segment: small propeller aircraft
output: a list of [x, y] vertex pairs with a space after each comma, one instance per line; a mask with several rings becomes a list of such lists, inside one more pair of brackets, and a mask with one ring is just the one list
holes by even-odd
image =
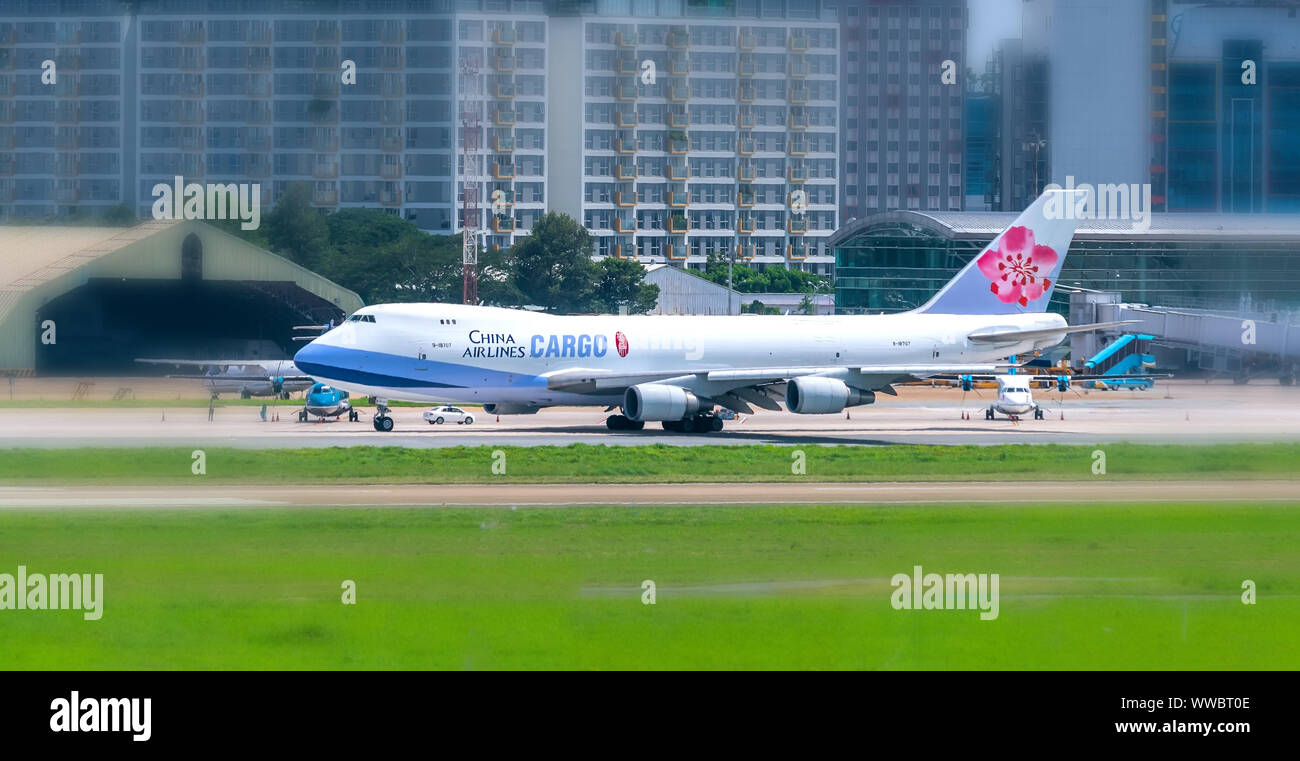
[[1063, 396], [1066, 391], [1070, 391], [1072, 382], [1089, 383], [1103, 379], [1107, 381], [1144, 379], [1153, 385], [1155, 378], [1171, 378], [1172, 374], [1092, 375], [1036, 375], [1012, 373], [993, 375], [965, 374], [953, 376], [934, 376], [933, 380], [961, 386], [963, 393], [973, 391], [978, 395], [975, 384], [984, 381], [995, 381], [999, 384], [997, 398], [985, 409], [985, 420], [994, 420], [999, 413], [1016, 422], [1022, 416], [1032, 414], [1034, 420], [1044, 419], [1043, 409], [1034, 401], [1031, 389], [1034, 384], [1048, 388], [1055, 387]]
[[134, 361], [141, 364], [164, 365], [198, 368], [199, 373], [189, 374], [168, 374], [168, 378], [201, 380], [214, 400], [222, 393], [238, 393], [241, 398], [270, 396], [276, 398], [289, 399], [291, 393], [308, 389], [315, 382], [312, 378], [301, 374], [291, 360], [206, 360], [141, 358]]
[[350, 422], [356, 422], [359, 418], [358, 412], [353, 408], [348, 400], [349, 393], [317, 381], [306, 393], [304, 407], [299, 413], [299, 422], [307, 422], [311, 416], [315, 416], [319, 420], [323, 420], [327, 417], [339, 418], [346, 413]]

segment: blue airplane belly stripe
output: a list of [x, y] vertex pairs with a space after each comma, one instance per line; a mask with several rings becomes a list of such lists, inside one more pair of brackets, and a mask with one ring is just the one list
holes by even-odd
[[[296, 355], [295, 363], [304, 374], [322, 377], [342, 382], [370, 386], [397, 388], [464, 388], [477, 385], [545, 386], [545, 379], [535, 376], [430, 360], [424, 360], [356, 349], [309, 344]], [[417, 364], [427, 369], [416, 370]]]

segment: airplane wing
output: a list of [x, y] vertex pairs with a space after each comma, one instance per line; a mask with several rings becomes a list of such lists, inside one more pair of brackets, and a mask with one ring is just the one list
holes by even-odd
[[205, 360], [154, 358], [136, 358], [133, 362], [145, 364], [156, 364], [182, 366], [217, 366], [221, 367], [238, 366], [260, 366], [260, 361], [254, 360]]
[[887, 393], [894, 393], [889, 384], [922, 379], [938, 373], [987, 373], [1004, 372], [1018, 365], [984, 363], [968, 365], [881, 365], [778, 367], [714, 370], [671, 370], [637, 373], [619, 373], [590, 369], [575, 369], [560, 371], [547, 376], [548, 386], [551, 390], [593, 394], [619, 391], [640, 383], [667, 382], [676, 385], [711, 384], [724, 390], [765, 386], [784, 382], [794, 377], [823, 375], [839, 377], [852, 385], [869, 390], [883, 390]]
[[1124, 320], [1063, 327], [1031, 330], [1011, 330], [985, 329], [969, 334], [968, 338], [972, 341], [984, 343], [1012, 343], [1027, 340], [1111, 328], [1140, 323], [1140, 320]]
[[242, 374], [236, 375], [223, 373], [212, 375], [188, 374], [169, 374], [164, 377], [175, 379], [220, 380], [280, 381], [299, 381], [308, 382], [314, 380], [309, 376], [296, 375], [288, 376], [254, 375]]

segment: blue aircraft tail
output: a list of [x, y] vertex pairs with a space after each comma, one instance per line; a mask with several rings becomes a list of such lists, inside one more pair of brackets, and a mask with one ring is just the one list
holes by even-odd
[[1076, 227], [1076, 217], [1067, 206], [1074, 203], [1076, 190], [1047, 190], [1040, 196], [930, 300], [913, 312], [948, 314], [984, 314], [988, 315], [1044, 312], [1049, 302]]

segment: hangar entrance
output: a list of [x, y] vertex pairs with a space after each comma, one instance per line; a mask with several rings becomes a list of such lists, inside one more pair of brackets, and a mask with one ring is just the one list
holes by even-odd
[[54, 320], [56, 343], [49, 345], [38, 343], [36, 350], [36, 371], [43, 375], [139, 375], [151, 372], [133, 360], [141, 358], [281, 359], [293, 356], [292, 325], [340, 319], [343, 311], [292, 283], [211, 281], [191, 276], [179, 280], [95, 279], [52, 300], [37, 311], [36, 326]]

